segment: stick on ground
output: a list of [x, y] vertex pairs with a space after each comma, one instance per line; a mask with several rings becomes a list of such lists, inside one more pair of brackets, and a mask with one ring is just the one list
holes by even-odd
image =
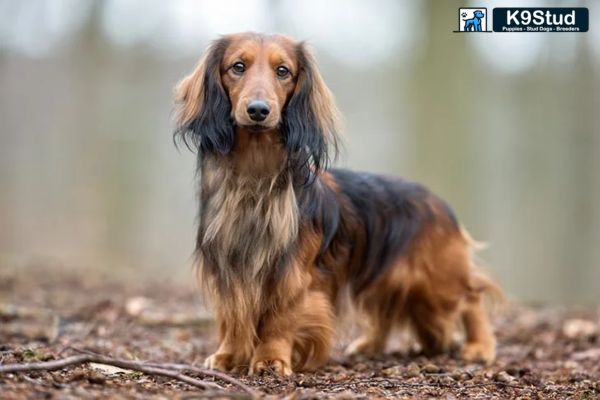
[[230, 394], [225, 388], [217, 384], [197, 379], [183, 374], [182, 371], [187, 370], [202, 373], [207, 376], [214, 376], [236, 385], [248, 392], [249, 396], [256, 397], [257, 392], [232, 378], [224, 379], [221, 375], [209, 374], [210, 371], [204, 371], [194, 367], [176, 364], [176, 368], [172, 363], [163, 365], [157, 364], [148, 365], [142, 362], [112, 358], [94, 354], [82, 354], [80, 355], [72, 356], [57, 360], [22, 364], [14, 364], [0, 365], [0, 374], [34, 371], [50, 371], [62, 369], [67, 367], [91, 362], [101, 364], [109, 365], [121, 368], [133, 370], [149, 375], [162, 376], [183, 382], [195, 387], [205, 390]]
[[[211, 370], [191, 365], [176, 363], [157, 363], [145, 362], [143, 365], [151, 367], [170, 369], [177, 370], [184, 373], [185, 371], [192, 372], [205, 376], [215, 378], [231, 384], [238, 387], [250, 395], [255, 398], [260, 397], [261, 393], [255, 390], [236, 379], [224, 373], [215, 370]], [[82, 349], [77, 347], [69, 346], [68, 348], [77, 352], [94, 356], [101, 356], [100, 354], [86, 349]]]
[[216, 378], [229, 383], [238, 387], [247, 393], [254, 397], [258, 397], [260, 393], [236, 379], [224, 373], [216, 371], [183, 364], [170, 363], [160, 364], [148, 363], [148, 365], [153, 367], [162, 366], [162, 367], [177, 370], [182, 372], [187, 371], [196, 373], [205, 376]]

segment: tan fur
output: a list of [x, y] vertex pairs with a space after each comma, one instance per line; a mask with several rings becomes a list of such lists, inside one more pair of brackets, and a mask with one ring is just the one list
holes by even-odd
[[[249, 235], [253, 235], [254, 241], [248, 244], [247, 266], [232, 265], [224, 255], [218, 260], [219, 268], [223, 273], [230, 291], [225, 297], [214, 291], [217, 284], [210, 274], [201, 273], [204, 292], [208, 294], [217, 312], [219, 323], [222, 327], [221, 339], [223, 344], [220, 351], [225, 354], [232, 345], [236, 348], [234, 360], [228, 361], [236, 365], [248, 365], [249, 359], [254, 349], [257, 336], [256, 329], [264, 305], [262, 268], [274, 262], [276, 257], [281, 255], [296, 237], [298, 232], [297, 208], [294, 193], [289, 181], [280, 193], [274, 195], [273, 191], [279, 176], [275, 175], [259, 178], [242, 174], [235, 174], [235, 170], [222, 164], [232, 161], [208, 159], [202, 171], [202, 182], [203, 190], [213, 193], [202, 206], [207, 224], [202, 240], [202, 246], [214, 243], [227, 250], [238, 246], [238, 242], [246, 240]], [[240, 274], [232, 275], [229, 270], [241, 270]]]
[[[333, 98], [318, 71], [313, 55], [300, 44], [280, 35], [237, 34], [226, 36], [216, 71], [208, 71], [209, 56], [216, 48], [212, 45], [192, 73], [176, 87], [178, 126], [184, 130], [212, 104], [205, 104], [206, 76], [227, 93], [235, 138], [230, 148], [203, 155], [199, 160], [201, 175], [201, 221], [197, 241], [199, 274], [204, 293], [214, 308], [219, 332], [219, 349], [205, 361], [207, 367], [225, 370], [248, 370], [252, 375], [270, 369], [285, 376], [299, 370], [319, 368], [330, 356], [336, 315], [340, 308], [340, 300], [358, 280], [370, 242], [362, 219], [331, 173], [313, 168], [316, 178], [311, 195], [316, 197], [326, 190], [335, 197], [326, 199], [338, 207], [339, 219], [336, 234], [325, 250], [321, 248], [325, 238], [323, 214], [310, 215], [302, 214], [299, 190], [289, 162], [295, 154], [287, 154], [280, 128], [282, 116], [290, 99], [301, 95], [302, 88], [311, 87], [308, 107], [315, 120], [311, 132], [320, 132], [325, 142], [337, 151], [338, 113]], [[350, 296], [361, 316], [362, 334], [346, 351], [374, 354], [382, 352], [392, 327], [409, 324], [427, 355], [447, 350], [458, 323], [463, 321], [467, 339], [462, 354], [465, 360], [491, 362], [495, 355], [495, 339], [481, 301], [485, 293], [501, 293], [500, 289], [474, 265], [470, 253], [474, 243], [466, 231], [459, 229], [445, 205], [432, 195], [419, 200], [414, 212], [424, 216], [416, 235], [398, 257], [393, 253], [392, 264], [377, 270], [376, 278]], [[260, 127], [249, 125], [247, 103], [256, 97], [268, 102], [272, 112]], [[242, 75], [232, 72], [231, 65], [241, 59], [247, 68]], [[282, 78], [274, 75], [278, 65], [288, 66], [292, 75]]]
[[[256, 279], [262, 267], [273, 262], [275, 257], [285, 250], [296, 237], [298, 230], [298, 214], [294, 192], [289, 177], [284, 190], [277, 195], [272, 194], [277, 180], [286, 179], [278, 176], [262, 179], [234, 174], [231, 169], [215, 167], [210, 160], [204, 170], [203, 175], [207, 181], [207, 190], [214, 192], [208, 202], [203, 205], [205, 218], [208, 222], [202, 241], [204, 245], [214, 242], [227, 249], [231, 248], [252, 234], [255, 239], [248, 265], [243, 266], [253, 273], [251, 278]], [[222, 268], [229, 268], [228, 260], [224, 259], [219, 261]]]
[[178, 83], [175, 89], [175, 100], [178, 104], [176, 116], [176, 119], [181, 126], [189, 124], [198, 114], [204, 105], [203, 95], [205, 86], [204, 77], [207, 65], [207, 60], [212, 48], [209, 46], [193, 71]]
[[483, 294], [501, 295], [501, 290], [472, 263], [470, 253], [470, 236], [454, 235], [440, 227], [426, 230], [408, 254], [399, 259], [397, 264], [361, 295], [357, 302], [363, 334], [348, 346], [346, 353], [376, 354], [383, 350], [392, 327], [409, 324], [424, 351], [431, 355], [447, 351], [451, 345], [453, 334], [463, 321], [466, 333], [466, 342], [461, 353], [466, 360], [490, 363], [495, 357], [495, 340], [483, 304]]
[[[339, 143], [338, 132], [341, 132], [341, 116], [332, 93], [324, 81], [318, 70], [317, 63], [313, 53], [310, 49], [305, 49], [308, 61], [313, 67], [314, 73], [312, 79], [313, 90], [310, 100], [312, 104], [312, 109], [316, 111], [317, 120], [325, 137], [326, 142], [334, 148], [334, 159], [337, 154]], [[296, 90], [301, 86], [302, 82], [300, 80], [296, 85]], [[300, 79], [306, 79], [306, 76], [301, 76]]]

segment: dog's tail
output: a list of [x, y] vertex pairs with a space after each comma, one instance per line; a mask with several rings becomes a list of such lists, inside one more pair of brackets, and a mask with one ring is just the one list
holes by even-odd
[[484, 249], [488, 247], [487, 243], [474, 240], [467, 230], [463, 227], [461, 227], [461, 234], [470, 250], [471, 272], [469, 282], [469, 290], [474, 294], [485, 293], [492, 302], [493, 308], [496, 309], [498, 305], [501, 305], [505, 303], [505, 297], [504, 293], [498, 284], [484, 272], [484, 268], [477, 261], [476, 252]]

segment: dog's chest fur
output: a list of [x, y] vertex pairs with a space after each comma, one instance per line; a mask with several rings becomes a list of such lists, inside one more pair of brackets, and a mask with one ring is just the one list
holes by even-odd
[[298, 209], [291, 178], [285, 174], [276, 174], [258, 178], [248, 174], [237, 172], [229, 160], [214, 158], [203, 160], [201, 182], [201, 198], [200, 227], [198, 241], [199, 250], [220, 283], [228, 286], [233, 281], [250, 283], [266, 277], [290, 249], [298, 235]]

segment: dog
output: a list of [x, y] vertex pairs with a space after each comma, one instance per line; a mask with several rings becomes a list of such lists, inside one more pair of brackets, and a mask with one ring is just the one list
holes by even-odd
[[244, 33], [227, 35], [211, 43], [195, 69], [176, 86], [176, 137], [198, 153], [200, 211], [195, 251], [201, 285], [216, 314], [219, 348], [204, 361], [207, 368], [256, 374], [269, 371], [282, 375], [318, 368], [328, 362], [343, 298], [350, 297], [363, 333], [347, 347], [347, 353], [377, 354], [383, 351], [391, 328], [409, 325], [426, 355], [448, 351], [460, 320], [467, 335], [461, 354], [464, 360], [490, 362], [495, 358], [495, 338], [481, 300], [484, 293], [500, 291], [474, 264], [470, 256], [472, 242], [447, 204], [421, 185], [394, 177], [328, 167], [339, 145], [338, 110], [307, 45], [282, 35]]
[[481, 19], [486, 15], [480, 10], [475, 10], [473, 13], [473, 18], [471, 19], [467, 19], [463, 20], [465, 23], [464, 30], [467, 31], [482, 31], [481, 23]]

